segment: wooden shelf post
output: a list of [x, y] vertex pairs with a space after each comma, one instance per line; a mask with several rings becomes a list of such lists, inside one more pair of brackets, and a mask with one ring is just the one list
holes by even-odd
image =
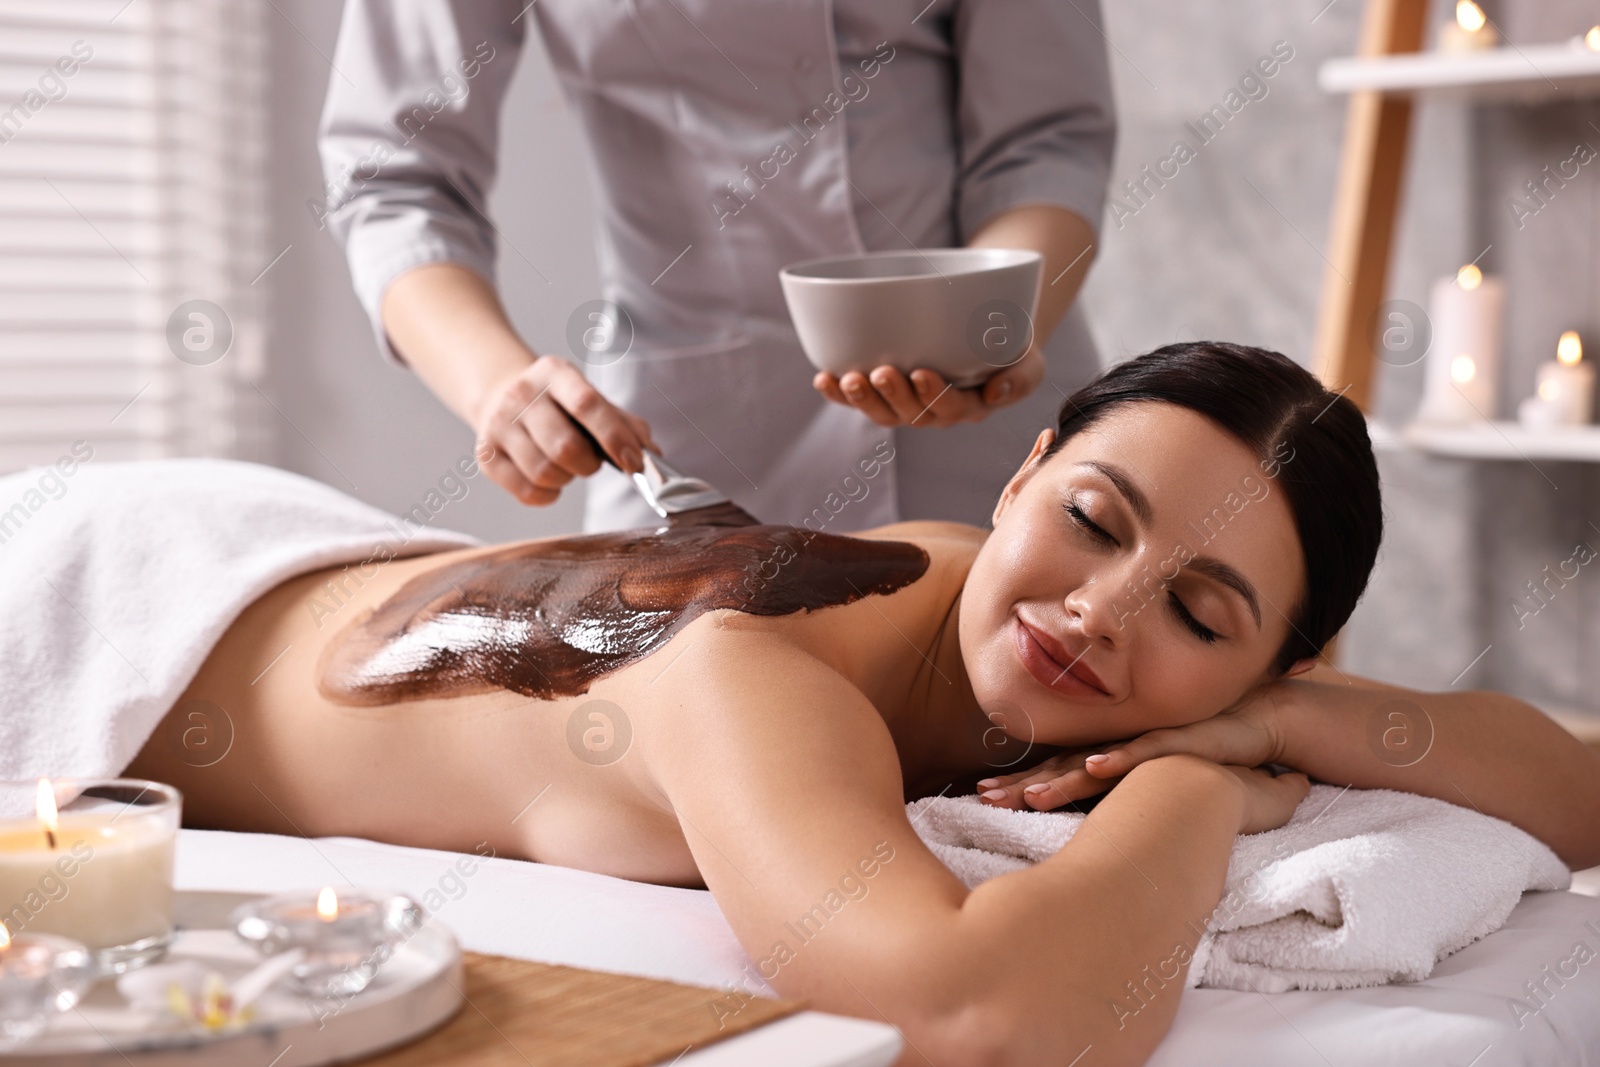
[[[1383, 298], [1409, 133], [1411, 106], [1409, 98], [1364, 89], [1350, 94], [1339, 173], [1330, 223], [1328, 268], [1325, 273], [1314, 347], [1313, 368], [1325, 385], [1335, 391], [1342, 389], [1364, 411], [1369, 411], [1374, 363], [1375, 317]], [[1429, 4], [1426, 0], [1367, 0], [1358, 54], [1368, 57], [1421, 50]]]

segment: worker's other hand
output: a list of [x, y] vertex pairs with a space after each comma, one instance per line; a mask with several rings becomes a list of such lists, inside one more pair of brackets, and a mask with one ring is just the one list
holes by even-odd
[[642, 471], [642, 450], [658, 451], [646, 422], [606, 400], [570, 361], [554, 356], [539, 356], [531, 365], [492, 388], [473, 423], [477, 435], [476, 452], [480, 465], [492, 479], [526, 505], [546, 505], [554, 502], [571, 479], [594, 474], [603, 462], [571, 420], [575, 419], [588, 429], [622, 470], [629, 473]]
[[833, 402], [857, 409], [880, 426], [944, 427], [966, 422], [980, 422], [996, 409], [1012, 404], [1031, 393], [1045, 378], [1045, 361], [1036, 346], [1014, 363], [985, 380], [981, 385], [969, 388], [955, 388], [935, 371], [919, 367], [907, 375], [898, 369], [887, 365], [874, 368], [869, 375], [854, 370], [837, 377], [828, 372], [818, 372], [812, 381], [815, 388]]

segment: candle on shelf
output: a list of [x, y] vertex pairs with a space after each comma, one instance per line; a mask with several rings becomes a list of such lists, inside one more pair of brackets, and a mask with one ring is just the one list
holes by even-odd
[[[176, 789], [155, 782], [115, 780], [53, 782], [42, 778], [36, 783], [0, 783], [0, 809], [9, 817], [0, 821], [0, 917], [13, 934], [56, 934], [81, 942], [89, 948], [100, 973], [119, 973], [161, 956], [172, 934], [174, 848], [182, 801]], [[20, 817], [30, 793], [34, 815]], [[58, 789], [69, 796], [66, 803], [58, 805]]]
[[1537, 370], [1536, 394], [1524, 400], [1518, 408], [1519, 422], [1529, 428], [1584, 425], [1592, 420], [1595, 374], [1592, 363], [1583, 361], [1581, 340], [1576, 331], [1565, 331], [1558, 340], [1556, 360], [1542, 363]]
[[43, 1030], [54, 1013], [73, 1008], [94, 979], [95, 969], [88, 949], [80, 943], [67, 938], [43, 934], [21, 934], [13, 938], [4, 925], [0, 923], [0, 1048], [28, 1040]]
[[1430, 311], [1432, 338], [1428, 352], [1424, 396], [1417, 420], [1429, 423], [1469, 423], [1495, 418], [1495, 387], [1499, 372], [1505, 289], [1500, 278], [1485, 275], [1472, 263], [1461, 268], [1455, 277], [1438, 279], [1431, 289]]
[[1499, 41], [1498, 34], [1479, 5], [1472, 0], [1459, 0], [1455, 6], [1455, 16], [1440, 27], [1437, 43], [1437, 51], [1451, 53], [1461, 53], [1496, 47]]
[[299, 950], [302, 958], [289, 973], [305, 993], [322, 998], [354, 996], [367, 986], [395, 947], [416, 932], [425, 917], [420, 904], [401, 894], [374, 894], [352, 889], [336, 892], [333, 887], [324, 887], [314, 898], [304, 893], [289, 893], [249, 902], [235, 910], [232, 921], [237, 935], [266, 955]]

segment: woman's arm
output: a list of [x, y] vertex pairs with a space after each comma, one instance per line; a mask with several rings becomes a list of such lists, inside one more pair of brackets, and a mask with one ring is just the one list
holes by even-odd
[[1105, 791], [1114, 779], [1146, 760], [1175, 753], [1189, 753], [1225, 763], [1288, 765], [1320, 781], [1363, 788], [1387, 788], [1430, 796], [1507, 820], [1547, 843], [1571, 868], [1580, 869], [1600, 864], [1600, 756], [1527, 702], [1491, 691], [1426, 692], [1389, 685], [1319, 665], [1305, 674], [1268, 684], [1220, 715], [1188, 726], [1154, 731], [1107, 749], [1103, 755], [1065, 754], [1030, 770], [981, 782], [990, 803], [1046, 810]]
[[[923, 845], [906, 818], [897, 752], [882, 719], [858, 690], [808, 656], [761, 635], [722, 633], [715, 642], [691, 644], [674, 672], [679, 689], [654, 693], [651, 717], [634, 716], [635, 744], [648, 754], [648, 773], [683, 828], [700, 870], [762, 977], [787, 996], [802, 996], [821, 1009], [889, 1021], [907, 1038], [906, 1063], [961, 1064], [1068, 1063], [1089, 1047], [1098, 1064], [1142, 1064], [1164, 1033], [1178, 1004], [1190, 951], [1220, 895], [1235, 834], [1257, 821], [1278, 825], [1305, 793], [1305, 779], [1233, 771], [1189, 756], [1153, 761], [1131, 773], [1059, 854], [1038, 865], [967, 890]], [[695, 683], [708, 675], [715, 655], [717, 686]]]
[[1600, 756], [1528, 702], [1492, 691], [1425, 692], [1388, 685], [1319, 666], [1302, 677], [1284, 680], [1279, 712], [1283, 722], [1280, 761], [1323, 781], [1362, 788], [1388, 788], [1431, 796], [1507, 820], [1546, 842], [1571, 868], [1580, 869], [1600, 864]]

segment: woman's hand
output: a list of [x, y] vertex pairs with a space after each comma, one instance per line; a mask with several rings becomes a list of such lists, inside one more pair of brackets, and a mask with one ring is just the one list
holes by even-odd
[[887, 365], [877, 367], [868, 375], [853, 370], [837, 377], [827, 372], [817, 372], [812, 385], [831, 401], [857, 409], [880, 426], [946, 427], [964, 422], [980, 422], [993, 411], [1022, 399], [1036, 388], [1045, 377], [1045, 364], [1036, 346], [1011, 365], [989, 377], [979, 386], [964, 389], [951, 386], [939, 373], [925, 368], [914, 369], [909, 377], [898, 369]]
[[1255, 834], [1278, 828], [1286, 824], [1309, 791], [1310, 781], [1306, 775], [1296, 772], [1273, 775], [1268, 771], [1240, 766], [1224, 766], [1223, 770], [1231, 772], [1243, 790], [1245, 803], [1239, 829], [1240, 834]]
[[1018, 809], [1049, 810], [1099, 794], [1138, 765], [1163, 756], [1182, 754], [1200, 756], [1218, 764], [1254, 767], [1281, 761], [1285, 746], [1288, 694], [1295, 681], [1281, 681], [1256, 688], [1237, 704], [1211, 718], [1185, 726], [1155, 730], [1118, 744], [1057, 755], [1024, 772], [979, 781], [980, 798], [992, 805]]
[[608, 402], [570, 361], [547, 354], [492, 388], [474, 421], [479, 462], [492, 479], [527, 505], [551, 504], [574, 477], [595, 474], [602, 462], [572, 420], [582, 423], [623, 471], [630, 473], [642, 470], [642, 448], [658, 452], [647, 422]]
[[1088, 774], [1085, 768], [1085, 759], [1104, 751], [1103, 746], [1060, 753], [1045, 760], [1026, 771], [983, 779], [976, 784], [984, 804], [1022, 810], [1048, 811], [1100, 794], [1111, 788], [1115, 782]]

